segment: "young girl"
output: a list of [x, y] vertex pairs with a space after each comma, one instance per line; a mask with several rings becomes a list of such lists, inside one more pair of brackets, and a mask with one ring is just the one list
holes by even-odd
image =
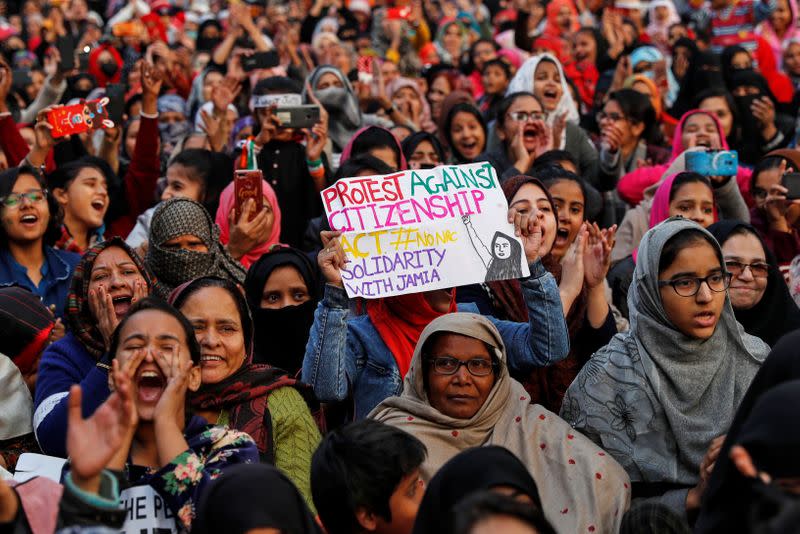
[[118, 476], [129, 485], [150, 487], [163, 499], [181, 530], [190, 530], [196, 513], [195, 505], [204, 488], [228, 467], [237, 464], [258, 462], [258, 451], [252, 439], [242, 432], [207, 424], [204, 419], [188, 414], [186, 406], [187, 394], [198, 390], [201, 384], [201, 349], [195, 338], [192, 325], [174, 308], [156, 298], [145, 298], [134, 306], [128, 316], [122, 320], [112, 336], [109, 353], [113, 355], [113, 374], [109, 379], [109, 386], [112, 390], [119, 385], [133, 385], [135, 410], [131, 410], [131, 427], [117, 453], [108, 465], [109, 469], [121, 472]]
[[497, 115], [497, 108], [503, 98], [510, 83], [511, 77], [511, 69], [507, 62], [498, 58], [486, 61], [481, 72], [481, 78], [484, 88], [484, 92], [477, 102], [487, 122], [494, 120]]

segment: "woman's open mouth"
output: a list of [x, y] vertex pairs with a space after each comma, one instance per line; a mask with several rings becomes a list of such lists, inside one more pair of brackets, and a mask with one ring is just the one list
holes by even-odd
[[25, 214], [20, 218], [20, 222], [24, 227], [29, 228], [34, 228], [37, 224], [39, 220], [38, 216], [32, 213], [28, 213], [30, 214]]
[[566, 228], [558, 228], [556, 232], [556, 237], [554, 245], [558, 247], [564, 247], [568, 246], [569, 230]]
[[136, 383], [138, 399], [145, 403], [156, 403], [159, 399], [166, 385], [166, 380], [163, 374], [159, 371], [151, 369], [138, 371]]
[[465, 156], [476, 153], [478, 150], [478, 145], [477, 140], [468, 140], [470, 141], [465, 141], [461, 143], [461, 151]]
[[700, 312], [694, 315], [694, 321], [696, 325], [701, 328], [706, 328], [714, 326], [716, 322], [716, 315], [711, 311], [703, 311], [705, 312]]
[[119, 295], [117, 296], [112, 296], [112, 301], [115, 314], [118, 318], [122, 317], [126, 315], [130, 309], [132, 305], [132, 297], [128, 295]]
[[201, 357], [201, 366], [205, 368], [210, 367], [216, 367], [223, 364], [225, 360], [222, 356], [218, 355], [210, 354], [203, 354]]
[[98, 211], [102, 211], [104, 210], [106, 206], [106, 202], [104, 200], [100, 199], [96, 199], [91, 202], [91, 207], [96, 210]]

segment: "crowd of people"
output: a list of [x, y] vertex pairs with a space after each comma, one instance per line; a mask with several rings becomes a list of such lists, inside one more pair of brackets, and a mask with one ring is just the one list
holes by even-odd
[[[800, 11], [793, 0], [0, 0], [0, 532], [14, 534], [136, 532], [387, 534], [793, 532], [799, 530], [800, 354]], [[482, 283], [375, 298], [354, 297], [343, 282], [350, 254], [325, 213], [321, 192], [341, 179], [488, 161], [506, 198], [515, 247], [530, 276], [499, 275]], [[33, 453], [63, 462], [59, 477], [29, 468]], [[236, 172], [252, 177], [252, 196], [243, 201]]]

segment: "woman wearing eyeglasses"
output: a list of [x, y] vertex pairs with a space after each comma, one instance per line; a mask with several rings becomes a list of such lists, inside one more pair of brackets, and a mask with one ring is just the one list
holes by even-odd
[[751, 225], [737, 221], [722, 221], [709, 226], [708, 231], [720, 242], [727, 270], [733, 277], [728, 292], [737, 320], [744, 328], [746, 332], [761, 339], [772, 347], [785, 334], [800, 327], [800, 311], [791, 296], [773, 254], [764, 244], [756, 229]]
[[[506, 347], [502, 336], [492, 321], [483, 316], [470, 313], [450, 313], [433, 320], [423, 331], [416, 346], [402, 394], [385, 400], [370, 414], [372, 418], [407, 431], [422, 441], [427, 449], [427, 457], [421, 468], [422, 477], [427, 481], [449, 460], [465, 449], [496, 445], [510, 450], [526, 467], [538, 486], [542, 511], [558, 532], [617, 532], [630, 499], [629, 479], [616, 460], [585, 437], [574, 431], [557, 415], [532, 402], [524, 387], [509, 375]], [[427, 532], [424, 524], [414, 532]]]
[[72, 274], [80, 258], [77, 254], [56, 249], [52, 246], [61, 235], [58, 205], [48, 191], [43, 177], [33, 167], [23, 166], [3, 172], [0, 177], [0, 286], [19, 285], [39, 296], [44, 304], [54, 310], [55, 317], [62, 317]]
[[511, 177], [527, 173], [537, 157], [543, 153], [558, 147], [554, 146], [552, 128], [546, 123], [547, 115], [540, 100], [531, 92], [518, 92], [509, 95], [502, 100], [498, 106], [496, 120], [496, 134], [502, 143], [477, 157], [475, 161], [487, 161], [494, 167], [500, 177], [501, 182]]
[[653, 497], [684, 516], [697, 509], [718, 448], [711, 443], [727, 431], [742, 397], [769, 350], [765, 342], [744, 332], [737, 322], [726, 292], [732, 276], [726, 271], [722, 251], [713, 236], [694, 221], [673, 217], [649, 230], [641, 241], [633, 280], [628, 297], [631, 331], [614, 337], [609, 345], [594, 354], [567, 391], [560, 414], [566, 421], [604, 448], [622, 464], [633, 482], [633, 497]]
[[667, 163], [670, 155], [668, 150], [651, 143], [656, 122], [655, 110], [647, 96], [633, 89], [623, 89], [611, 93], [602, 110], [596, 116], [601, 135], [598, 143], [600, 169], [598, 186], [603, 190], [610, 190], [615, 188], [618, 180], [624, 175], [636, 169], [643, 162], [648, 161], [658, 165]]

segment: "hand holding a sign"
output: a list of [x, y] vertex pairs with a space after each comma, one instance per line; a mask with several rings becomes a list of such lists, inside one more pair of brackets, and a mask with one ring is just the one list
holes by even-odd
[[346, 267], [347, 260], [339, 239], [342, 233], [338, 231], [322, 231], [320, 235], [322, 240], [323, 248], [318, 255], [317, 261], [321, 271], [327, 283], [342, 288], [343, 284], [340, 270]]

